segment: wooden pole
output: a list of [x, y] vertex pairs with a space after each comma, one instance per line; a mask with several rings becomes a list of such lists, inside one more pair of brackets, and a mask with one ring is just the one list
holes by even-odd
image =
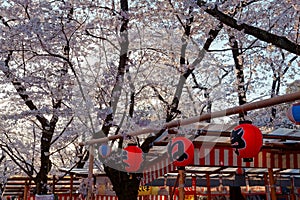
[[276, 200], [277, 199], [276, 194], [276, 190], [274, 178], [273, 174], [273, 170], [270, 168], [268, 168], [269, 181], [271, 193], [271, 198], [272, 200]]
[[196, 175], [193, 175], [192, 178], [192, 184], [194, 195], [194, 200], [197, 200], [197, 184]]
[[71, 172], [70, 177], [70, 195], [69, 193], [70, 197], [70, 200], [72, 200], [73, 184], [73, 175]]
[[180, 176], [178, 173], [176, 180], [176, 181], [173, 187], [170, 191], [170, 199], [173, 200], [173, 198], [175, 191], [177, 185], [179, 181], [179, 176]]
[[290, 200], [296, 200], [295, 189], [295, 183], [294, 176], [292, 176], [291, 179], [291, 189], [290, 196]]
[[268, 176], [265, 172], [264, 176], [265, 190], [266, 196], [266, 200], [271, 200], [270, 191], [269, 183], [268, 179]]
[[28, 199], [29, 185], [26, 179], [24, 189], [24, 193], [23, 200], [27, 200]]
[[211, 200], [212, 199], [211, 192], [211, 185], [210, 180], [210, 176], [207, 172], [206, 176], [207, 186], [207, 200]]
[[[227, 109], [210, 113], [208, 113], [190, 118], [181, 120], [175, 120], [164, 124], [160, 127], [154, 128], [150, 127], [127, 133], [128, 136], [136, 136], [149, 133], [156, 132], [159, 130], [164, 129], [182, 126], [188, 125], [199, 122], [204, 121], [215, 118], [233, 115], [236, 114], [243, 113], [247, 111], [268, 107], [284, 103], [289, 102], [295, 101], [300, 99], [300, 90], [299, 92], [288, 94], [267, 99], [255, 102], [245, 104]], [[123, 138], [124, 136], [123, 134], [119, 134], [103, 138], [93, 139], [85, 142], [81, 142], [80, 145], [89, 145], [99, 143], [104, 143], [113, 140]]]
[[93, 180], [92, 182], [93, 175], [94, 159], [94, 146], [92, 145], [90, 145], [89, 152], [89, 166], [88, 170], [89, 168], [88, 175], [88, 189], [87, 200], [92, 200], [93, 198]]
[[184, 188], [185, 182], [185, 167], [178, 167], [178, 171], [179, 179], [178, 185], [179, 199], [177, 200], [184, 200], [185, 198], [185, 192]]
[[55, 194], [55, 190], [56, 184], [55, 186], [56, 182], [56, 178], [54, 174], [52, 177], [52, 194]]

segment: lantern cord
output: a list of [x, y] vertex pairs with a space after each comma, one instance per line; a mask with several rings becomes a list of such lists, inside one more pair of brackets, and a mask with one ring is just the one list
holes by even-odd
[[[131, 136], [136, 136], [156, 132], [162, 129], [165, 129], [177, 127], [184, 126], [199, 122], [204, 121], [215, 118], [234, 115], [235, 114], [243, 113], [247, 111], [259, 109], [276, 105], [293, 101], [300, 100], [300, 91], [298, 92], [292, 93], [274, 97], [272, 98], [262, 100], [237, 106], [223, 110], [210, 113], [208, 113], [190, 118], [179, 120], [175, 120], [164, 124], [160, 127], [153, 128], [149, 127], [135, 131], [130, 132], [126, 135]], [[80, 145], [89, 145], [99, 143], [103, 143], [112, 140], [123, 138], [123, 134], [117, 134], [119, 135], [114, 135], [102, 138], [94, 139], [88, 140], [90, 141], [81, 142]]]

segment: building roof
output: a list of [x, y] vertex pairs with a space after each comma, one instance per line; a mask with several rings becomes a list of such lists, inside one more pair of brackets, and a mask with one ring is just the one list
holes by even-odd
[[[293, 177], [294, 178], [300, 178], [300, 129], [295, 129], [279, 128], [269, 132], [263, 131], [263, 145], [261, 151], [258, 156], [254, 158], [253, 162], [244, 162], [236, 156], [230, 142], [230, 133], [237, 124], [217, 124], [199, 123], [194, 131], [185, 132], [185, 136], [192, 140], [195, 148], [194, 164], [185, 167], [185, 169], [187, 174], [192, 174], [198, 177], [204, 176], [208, 174], [212, 177], [220, 177], [220, 176], [233, 179], [238, 168], [243, 168], [245, 173], [248, 177], [263, 180], [264, 178], [264, 174], [268, 174], [268, 169], [272, 167], [274, 175], [279, 178], [278, 181]], [[162, 167], [162, 163], [168, 163], [162, 159], [162, 154], [167, 154], [167, 150], [166, 146], [168, 143], [175, 135], [164, 134], [160, 139], [161, 140], [155, 142], [153, 147], [150, 151], [147, 159], [153, 162], [153, 167], [144, 173], [144, 178], [143, 183], [148, 184], [158, 178], [166, 174], [177, 173], [177, 168], [171, 165]], [[202, 152], [207, 152], [207, 154], [202, 156]]]

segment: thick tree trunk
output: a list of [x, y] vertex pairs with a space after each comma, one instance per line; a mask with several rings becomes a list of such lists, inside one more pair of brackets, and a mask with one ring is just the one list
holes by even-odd
[[[36, 118], [40, 123], [43, 128], [42, 130], [41, 145], [40, 169], [34, 180], [36, 184], [36, 194], [47, 194], [47, 175], [51, 168], [50, 151], [51, 142], [55, 127], [58, 120], [58, 115], [53, 114], [52, 118], [49, 122], [43, 115], [36, 114]], [[25, 105], [32, 111], [36, 111], [38, 109], [27, 93], [26, 88], [16, 77], [14, 77], [12, 83], [19, 95], [24, 101]], [[61, 104], [61, 100], [53, 101], [53, 108], [56, 109], [60, 108]], [[5, 65], [9, 70], [9, 62], [13, 53], [12, 50], [9, 54], [5, 63]], [[5, 70], [5, 74], [7, 78], [13, 78], [12, 74]]]
[[34, 180], [36, 184], [36, 193], [39, 194], [47, 194], [48, 192], [47, 184], [48, 178], [48, 174], [51, 168], [52, 164], [50, 158], [50, 150], [52, 137], [55, 129], [55, 126], [57, 119], [55, 116], [51, 121], [50, 125], [43, 125], [44, 128], [43, 128], [41, 140], [41, 155], [40, 160], [41, 166], [39, 171], [35, 179]]
[[[122, 88], [124, 76], [126, 71], [126, 67], [128, 62], [128, 50], [129, 46], [128, 29], [129, 18], [128, 13], [129, 10], [128, 5], [128, 0], [120, 0], [120, 4], [122, 16], [121, 22], [120, 32], [120, 36], [121, 40], [120, 45], [119, 65], [117, 71], [116, 81], [112, 91], [112, 97], [109, 104], [112, 109], [112, 113], [106, 116], [105, 122], [102, 128], [102, 133], [107, 136], [109, 134], [117, 107], [117, 106]], [[119, 200], [132, 200], [137, 199], [139, 186], [142, 175], [133, 173], [134, 174], [130, 174], [124, 171], [112, 168], [114, 166], [108, 167], [110, 166], [104, 166], [104, 171], [105, 169], [106, 174], [110, 179], [113, 185], [113, 189], [118, 197]], [[119, 148], [122, 148], [122, 138], [119, 142]], [[94, 138], [98, 138], [102, 136], [94, 134]], [[133, 108], [130, 109], [132, 113]]]
[[245, 197], [242, 195], [241, 191], [241, 187], [239, 186], [230, 186], [230, 192], [229, 190], [230, 194], [230, 200], [245, 200]]
[[113, 189], [118, 197], [118, 200], [134, 200], [138, 198], [138, 191], [142, 174], [136, 173], [128, 173], [124, 171], [121, 171], [105, 166], [105, 171], [107, 175], [110, 179], [113, 185]]

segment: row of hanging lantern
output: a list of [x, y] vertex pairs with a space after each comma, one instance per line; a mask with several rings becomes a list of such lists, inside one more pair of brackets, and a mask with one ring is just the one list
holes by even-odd
[[[169, 143], [167, 147], [168, 149], [168, 154], [171, 161], [175, 166], [186, 166], [193, 163], [194, 159], [194, 146], [191, 140], [188, 139], [184, 137], [174, 137]], [[141, 148], [134, 144], [128, 144], [128, 146], [123, 149], [122, 154], [122, 160], [125, 166], [125, 170], [128, 172], [137, 172], [140, 168], [143, 162], [144, 162], [143, 153]], [[99, 147], [98, 151], [100, 156], [105, 159], [109, 156], [111, 152], [111, 147], [107, 144], [101, 144]]]
[[[231, 146], [239, 158], [243, 158], [245, 161], [249, 161], [259, 153], [262, 147], [263, 143], [263, 138], [262, 133], [259, 128], [246, 121], [241, 123], [232, 130], [231, 135]], [[174, 165], [179, 167], [188, 165], [193, 164], [194, 160], [194, 146], [191, 140], [183, 136], [179, 136], [172, 139], [169, 143], [167, 147], [170, 160]], [[125, 165], [125, 170], [128, 172], [135, 172], [139, 170], [143, 162], [144, 162], [142, 149], [136, 145], [129, 145], [123, 149], [124, 158], [123, 162]], [[287, 112], [287, 116], [294, 124], [300, 125], [300, 103], [291, 105]], [[99, 148], [99, 153], [102, 158], [105, 158], [109, 156], [111, 152], [110, 147], [106, 144], [102, 144]]]

